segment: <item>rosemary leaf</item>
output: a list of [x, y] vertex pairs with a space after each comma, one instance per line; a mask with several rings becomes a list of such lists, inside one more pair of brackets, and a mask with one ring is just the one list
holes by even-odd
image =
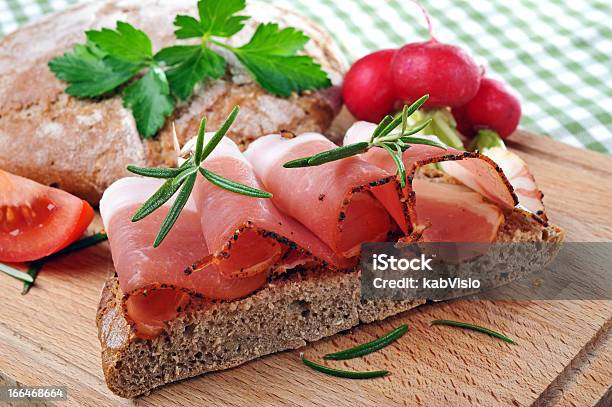
[[433, 119], [429, 118], [422, 121], [409, 129], [402, 132], [401, 135], [402, 138], [418, 133], [430, 124], [432, 120]]
[[196, 141], [195, 154], [194, 162], [195, 161], [195, 166], [199, 166], [202, 160], [204, 140], [206, 125], [206, 116], [202, 117]]
[[406, 176], [405, 167], [402, 160], [401, 148], [396, 153], [391, 147], [386, 144], [380, 145], [387, 151], [392, 158], [397, 168], [397, 175], [399, 178], [401, 187], [404, 188], [406, 185]]
[[372, 141], [379, 136], [381, 131], [390, 124], [393, 120], [393, 116], [389, 115], [386, 115], [381, 121], [375, 129], [373, 133], [370, 141]]
[[25, 272], [21, 271], [2, 263], [0, 263], [0, 271], [17, 279], [26, 282], [33, 283], [34, 280], [33, 280], [32, 276]]
[[272, 194], [269, 192], [260, 190], [228, 179], [211, 171], [204, 168], [200, 168], [200, 173], [209, 181], [213, 184], [230, 191], [244, 195], [260, 198], [271, 198]]
[[424, 103], [429, 99], [429, 95], [427, 94], [425, 95], [424, 95], [418, 99], [411, 105], [406, 109], [405, 110], [405, 116], [408, 117], [410, 116], [423, 106]]
[[170, 178], [174, 177], [180, 173], [180, 170], [177, 168], [147, 168], [128, 165], [127, 170], [135, 174], [147, 177], [156, 178]]
[[235, 106], [226, 120], [216, 132], [211, 139], [204, 148], [202, 154], [201, 161], [205, 160], [216, 147], [227, 132], [235, 120], [238, 114], [239, 110], [239, 106]]
[[463, 322], [448, 320], [433, 320], [430, 325], [445, 325], [463, 328], [472, 330], [487, 334], [512, 344], [515, 344], [514, 340], [500, 333], [485, 327]]
[[369, 147], [369, 142], [357, 142], [359, 143], [350, 144], [345, 146], [339, 147], [326, 151], [316, 154], [310, 157], [308, 161], [309, 166], [316, 166], [324, 164], [329, 162], [334, 161], [352, 156], [366, 151]]
[[296, 159], [287, 162], [283, 164], [284, 169], [285, 168], [293, 168], [308, 167], [309, 165], [308, 161], [312, 157], [304, 157]]
[[345, 360], [363, 356], [384, 348], [404, 335], [408, 330], [408, 324], [403, 324], [381, 337], [369, 342], [341, 351], [325, 355], [323, 359], [334, 360]]
[[159, 232], [154, 242], [153, 247], [158, 247], [162, 242], [169, 232], [170, 230], [177, 220], [182, 210], [186, 204], [191, 193], [197, 176], [197, 172], [192, 172], [186, 179], [176, 199], [163, 222]]
[[149, 215], [160, 207], [169, 200], [180, 187], [180, 184], [173, 183], [173, 179], [168, 179], [141, 207], [132, 217], [132, 222], [136, 222], [144, 218]]
[[384, 137], [388, 135], [400, 125], [402, 121], [402, 113], [400, 113], [382, 129], [374, 140]]
[[448, 148], [442, 143], [440, 143], [434, 140], [432, 140], [420, 137], [402, 137], [401, 139], [404, 143], [413, 144], [419, 144], [428, 145], [440, 148], [445, 150]]
[[316, 363], [305, 358], [303, 352], [299, 355], [301, 359], [304, 364], [309, 367], [320, 372], [333, 376], [352, 379], [365, 379], [381, 377], [385, 376], [389, 374], [389, 372], [385, 370], [369, 371], [349, 371], [336, 369], [332, 368]]
[[177, 185], [181, 185], [185, 180], [193, 174], [197, 172], [197, 167], [191, 163], [187, 166], [172, 180], [173, 183]]
[[403, 122], [403, 118], [406, 117], [406, 118], [410, 116], [415, 112], [426, 102], [430, 95], [424, 95], [408, 107], [403, 109], [403, 111], [399, 114], [380, 131], [376, 138], [386, 136], [394, 130]]

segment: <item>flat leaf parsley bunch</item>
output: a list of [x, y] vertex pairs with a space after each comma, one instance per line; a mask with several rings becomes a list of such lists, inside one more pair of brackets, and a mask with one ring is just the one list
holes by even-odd
[[327, 75], [311, 57], [297, 54], [309, 40], [308, 36], [293, 28], [280, 29], [276, 23], [260, 24], [248, 43], [238, 47], [233, 47], [219, 40], [231, 37], [243, 29], [245, 21], [251, 17], [236, 14], [245, 9], [245, 0], [198, 0], [198, 18], [184, 15], [177, 15], [173, 23], [177, 28], [175, 32], [177, 39], [200, 38], [200, 43], [196, 45], [177, 45], [164, 48], [154, 54], [151, 41], [146, 33], [125, 22], [118, 21], [115, 30], [107, 28], [86, 31], [87, 43], [75, 45], [72, 51], [51, 60], [48, 65], [58, 79], [69, 82], [65, 92], [75, 97], [94, 98], [122, 90], [124, 105], [132, 110], [138, 130], [142, 137], [149, 138], [155, 135], [173, 112], [177, 100], [185, 101], [190, 98], [197, 83], [221, 77], [225, 72], [227, 63], [224, 57], [210, 47], [211, 44], [227, 49], [235, 55], [257, 83], [272, 94], [287, 97], [293, 92], [329, 87], [331, 83]]

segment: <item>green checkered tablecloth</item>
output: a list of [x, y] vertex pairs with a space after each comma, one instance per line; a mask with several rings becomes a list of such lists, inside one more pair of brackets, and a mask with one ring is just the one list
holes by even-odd
[[[608, 0], [492, 0], [422, 0], [423, 5], [430, 11], [436, 37], [441, 41], [460, 45], [471, 51], [479, 63], [485, 66], [489, 75], [508, 82], [520, 94], [523, 110], [522, 127], [545, 134], [560, 141], [608, 154], [612, 152], [612, 1]], [[400, 46], [407, 42], [421, 41], [427, 37], [426, 25], [417, 7], [410, 0], [273, 0], [278, 4], [297, 10], [317, 21], [331, 33], [349, 60], [353, 60], [373, 50]], [[64, 8], [79, 0], [0, 0], [0, 36], [8, 33], [29, 20], [34, 20], [43, 14]]]

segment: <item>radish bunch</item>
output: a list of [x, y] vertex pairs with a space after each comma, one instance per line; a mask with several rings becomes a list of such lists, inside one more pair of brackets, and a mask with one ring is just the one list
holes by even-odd
[[[356, 118], [378, 123], [385, 115], [392, 113], [403, 104], [410, 104], [425, 94], [430, 96], [424, 107], [428, 109], [451, 109], [457, 129], [464, 137], [471, 138], [481, 129], [488, 129], [496, 132], [504, 139], [516, 130], [521, 116], [521, 108], [518, 99], [507, 90], [502, 83], [483, 76], [483, 72], [470, 55], [459, 47], [438, 42], [433, 36], [429, 41], [409, 43], [397, 50], [390, 49], [374, 52], [360, 59], [353, 64], [346, 76], [343, 85], [342, 92], [345, 104]], [[429, 19], [426, 13], [424, 14], [429, 24]]]

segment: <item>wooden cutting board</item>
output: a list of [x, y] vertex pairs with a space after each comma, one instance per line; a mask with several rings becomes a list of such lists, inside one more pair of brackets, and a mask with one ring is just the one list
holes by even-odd
[[[458, 300], [419, 308], [382, 322], [363, 326], [296, 350], [265, 357], [236, 368], [169, 385], [135, 401], [121, 399], [107, 390], [100, 365], [100, 351], [95, 324], [95, 314], [101, 287], [112, 265], [108, 247], [105, 243], [46, 265], [29, 295], [20, 296], [21, 283], [0, 273], [0, 382], [28, 385], [64, 385], [68, 387], [68, 405], [97, 406], [132, 404], [157, 406], [178, 404], [191, 405], [412, 405], [416, 404], [433, 405], [549, 405], [559, 402], [565, 405], [592, 405], [603, 398], [612, 399], [609, 388], [612, 383], [612, 301], [551, 301], [503, 302]], [[564, 145], [541, 136], [519, 132], [508, 145], [528, 163], [545, 193], [551, 221], [566, 229], [568, 241], [612, 241], [612, 158]], [[376, 380], [354, 381], [330, 377], [307, 369], [299, 360], [300, 350], [312, 358], [375, 338], [402, 323], [408, 323], [411, 329], [400, 341], [384, 350], [357, 360], [335, 363], [337, 367], [363, 370], [383, 367], [393, 372], [390, 376]], [[495, 327], [516, 339], [519, 343], [513, 346], [481, 334], [441, 326], [429, 327], [429, 321], [437, 318], [457, 319]]]

